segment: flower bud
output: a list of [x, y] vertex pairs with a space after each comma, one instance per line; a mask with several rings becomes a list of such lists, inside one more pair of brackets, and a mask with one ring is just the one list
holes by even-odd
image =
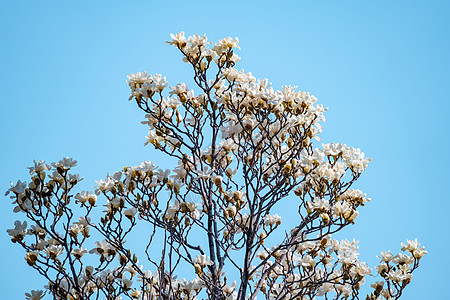
[[201, 274], [202, 276], [203, 272], [201, 267], [198, 263], [194, 264], [195, 272], [195, 273], [200, 276]]
[[330, 219], [329, 215], [325, 213], [321, 213], [320, 216], [321, 217], [323, 222], [325, 225], [329, 224], [330, 220]]
[[220, 187], [222, 184], [223, 179], [222, 176], [217, 176], [214, 178], [214, 182], [217, 187]]
[[31, 252], [27, 252], [25, 259], [30, 266], [34, 266], [38, 258], [39, 252], [37, 251], [29, 251]]
[[93, 266], [87, 266], [85, 270], [86, 276], [87, 278], [88, 276], [88, 278], [92, 276], [93, 272], [94, 271]]
[[236, 175], [237, 170], [233, 170], [229, 168], [228, 167], [225, 172], [228, 178], [231, 178], [235, 173]]

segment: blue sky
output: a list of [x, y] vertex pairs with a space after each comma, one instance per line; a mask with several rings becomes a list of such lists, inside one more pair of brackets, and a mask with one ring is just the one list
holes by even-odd
[[[450, 264], [447, 258], [450, 200], [446, 190], [449, 184], [449, 164], [447, 157], [449, 131], [450, 26], [449, 1], [309, 1], [189, 1], [135, 1], [131, 2], [99, 1], [4, 1], [0, 12], [1, 96], [0, 108], [2, 169], [0, 173], [0, 191], [6, 191], [10, 180], [27, 179], [27, 168], [35, 158], [53, 162], [67, 155], [78, 160], [77, 171], [85, 178], [82, 187], [88, 189], [99, 179], [125, 165], [136, 165], [145, 160], [152, 160], [164, 167], [171, 167], [167, 160], [144, 145], [146, 129], [140, 122], [144, 116], [128, 99], [127, 74], [144, 70], [165, 75], [171, 85], [181, 82], [191, 83], [191, 72], [175, 49], [166, 45], [170, 33], [206, 34], [212, 42], [227, 36], [239, 37], [242, 59], [236, 67], [270, 80], [277, 89], [285, 84], [296, 85], [302, 90], [311, 92], [329, 109], [322, 137], [325, 142], [340, 142], [362, 149], [373, 161], [356, 185], [373, 199], [360, 213], [355, 226], [346, 230], [341, 236], [359, 239], [362, 258], [374, 267], [381, 250], [399, 251], [400, 242], [417, 237], [430, 252], [422, 261], [402, 299], [444, 299], [446, 277]], [[10, 299], [23, 299], [26, 291], [40, 288], [45, 282], [25, 263], [23, 250], [10, 242], [6, 232], [20, 216], [13, 214], [10, 200], [5, 196], [1, 205], [0, 233], [0, 282], [2, 297]]]

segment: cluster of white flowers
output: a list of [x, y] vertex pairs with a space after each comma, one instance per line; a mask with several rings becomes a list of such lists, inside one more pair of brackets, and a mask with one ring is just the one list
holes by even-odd
[[[292, 248], [283, 250], [276, 247], [259, 251], [258, 256], [262, 261], [263, 266], [257, 274], [257, 276], [261, 276], [267, 270], [269, 271], [261, 289], [268, 297], [279, 297], [289, 299], [297, 299], [305, 286], [309, 286], [312, 291], [311, 295], [322, 296], [330, 292], [336, 293], [336, 297], [347, 297], [352, 295], [354, 286], [358, 287], [364, 283], [364, 278], [371, 273], [370, 269], [365, 263], [358, 260], [357, 246], [357, 242], [345, 240], [342, 241], [332, 240], [330, 234], [314, 242], [304, 242]], [[287, 275], [287, 281], [283, 283], [278, 282], [277, 279]]]
[[277, 226], [281, 224], [281, 217], [277, 214], [273, 215], [267, 215], [265, 218], [265, 222], [264, 224], [268, 226], [272, 226], [276, 225]]
[[231, 50], [234, 48], [239, 48], [239, 42], [238, 38], [233, 39], [230, 37], [226, 37], [215, 44], [213, 48], [208, 48], [208, 44], [212, 44], [207, 41], [207, 37], [205, 36], [196, 35], [190, 36], [186, 39], [184, 31], [176, 34], [171, 34], [172, 41], [167, 42], [168, 44], [176, 46], [185, 55], [183, 61], [192, 65], [200, 70], [205, 71], [209, 66], [210, 62], [214, 60], [218, 66], [222, 66], [232, 62], [233, 64], [240, 60], [240, 57]]
[[145, 71], [139, 72], [128, 76], [128, 83], [132, 91], [132, 94], [129, 99], [130, 101], [134, 97], [140, 98], [142, 97], [147, 98], [152, 97], [155, 93], [159, 93], [163, 91], [168, 84], [165, 77], [163, 77], [159, 74], [154, 74], [154, 76], [149, 74]]
[[[371, 274], [371, 270], [366, 263], [357, 260], [359, 256], [357, 242], [345, 240], [339, 241], [332, 239], [330, 234], [315, 242], [305, 242], [287, 250], [282, 250], [275, 246], [270, 249], [259, 250], [257, 257], [261, 259], [263, 266], [256, 276], [261, 276], [267, 269], [269, 271], [260, 290], [269, 297], [279, 297], [289, 299], [297, 299], [304, 286], [308, 286], [313, 290], [312, 294], [319, 297], [331, 292], [335, 293], [337, 297], [350, 297], [365, 281], [365, 277]], [[401, 288], [410, 282], [412, 275], [412, 271], [416, 268], [421, 257], [427, 253], [423, 248], [419, 248], [420, 244], [415, 240], [402, 245], [402, 251], [407, 250], [411, 255], [400, 253], [394, 256], [389, 252], [382, 251], [381, 264], [376, 268], [380, 276], [388, 282], [391, 289], [383, 289], [384, 281], [378, 281], [371, 285], [375, 290], [368, 298], [373, 299], [382, 299], [377, 297], [381, 296], [387, 299], [397, 299], [396, 296]], [[281, 283], [276, 280], [281, 276], [286, 276], [288, 273], [288, 281]], [[292, 273], [294, 269], [297, 273]]]
[[[374, 289], [369, 299], [379, 299], [381, 296], [385, 299], [397, 299], [400, 294], [403, 287], [410, 283], [413, 276], [412, 272], [418, 267], [418, 262], [427, 252], [424, 247], [420, 248], [420, 243], [416, 240], [407, 240], [407, 243], [401, 243], [401, 250], [406, 253], [399, 253], [394, 255], [389, 251], [381, 251], [381, 259], [380, 264], [376, 267], [378, 274], [385, 280], [383, 281], [378, 281], [371, 285]], [[388, 284], [384, 286], [385, 281]]]
[[[227, 37], [212, 45], [205, 36], [195, 35], [187, 37], [182, 33], [172, 34], [169, 43], [182, 52], [184, 61], [194, 68], [194, 80], [200, 90], [197, 94], [183, 82], [169, 87], [166, 77], [159, 74], [151, 75], [144, 71], [129, 75], [127, 82], [131, 90], [130, 96], [145, 113], [144, 123], [149, 131], [145, 143], [179, 161], [174, 169], [161, 169], [151, 161], [145, 161], [137, 166], [124, 168], [97, 181], [96, 191], [71, 191], [82, 178], [70, 172], [78, 161], [66, 157], [50, 165], [41, 160], [30, 167], [31, 181], [13, 183], [6, 193], [14, 202], [14, 212], [22, 212], [32, 224], [16, 220], [14, 228], [6, 230], [13, 241], [26, 249], [25, 261], [47, 278], [53, 278], [45, 288], [56, 299], [84, 299], [105, 297], [109, 299], [196, 299], [203, 291], [212, 299], [256, 299], [258, 292], [270, 299], [358, 298], [360, 288], [372, 271], [359, 257], [357, 241], [331, 239], [331, 235], [354, 223], [359, 214], [358, 208], [371, 200], [366, 194], [351, 187], [371, 161], [361, 150], [341, 143], [322, 144], [322, 148], [314, 148], [313, 140], [319, 141], [326, 110], [313, 95], [286, 84], [279, 90], [272, 87], [268, 79], [255, 78], [252, 73], [233, 68], [240, 58], [234, 51], [239, 48], [239, 39]], [[408, 240], [398, 255], [382, 251], [377, 271], [382, 280], [371, 285], [375, 289], [367, 298], [372, 300], [397, 299], [410, 281], [419, 261], [428, 252], [416, 241]], [[139, 222], [148, 222], [154, 230], [145, 234], [147, 259], [156, 267], [156, 271], [145, 270], [126, 243], [126, 237]], [[288, 233], [280, 234], [281, 217], [276, 212], [279, 202], [292, 193], [296, 195], [294, 204], [299, 216], [297, 225]], [[155, 261], [149, 255], [149, 250], [158, 231], [165, 233], [160, 261]], [[193, 280], [177, 279], [175, 274], [182, 264], [190, 266], [195, 274]], [[105, 208], [99, 222], [92, 222], [89, 215], [98, 206]], [[241, 282], [228, 284], [225, 273], [239, 271]], [[34, 290], [26, 294], [26, 300], [41, 300], [46, 293]], [[191, 237], [203, 231], [208, 242], [203, 243]], [[101, 240], [93, 242], [92, 229]]]
[[[38, 162], [34, 161], [34, 166], [29, 168], [30, 170], [31, 180], [28, 184], [19, 180], [14, 186], [13, 182], [5, 194], [7, 195], [11, 194], [10, 198], [16, 200], [12, 203], [16, 205], [13, 212], [35, 212], [41, 204], [37, 198], [45, 198], [48, 200], [53, 197], [53, 190], [60, 188], [68, 192], [80, 181], [83, 179], [77, 174], [68, 173], [71, 167], [75, 166], [77, 162], [69, 158], [65, 157], [57, 163], [47, 164], [42, 160]], [[51, 179], [46, 184], [45, 180], [47, 171], [53, 171], [48, 177]]]
[[[91, 295], [99, 290], [114, 286], [121, 290], [125, 291], [133, 299], [156, 299], [161, 296], [166, 294], [173, 290], [179, 292], [178, 299], [196, 299], [195, 296], [205, 287], [198, 278], [188, 281], [184, 278], [180, 280], [175, 278], [171, 278], [167, 276], [165, 278], [170, 280], [170, 283], [165, 282], [167, 285], [165, 289], [161, 290], [161, 282], [158, 274], [143, 270], [142, 266], [138, 267], [135, 265], [127, 264], [129, 265], [119, 267], [112, 269], [106, 269], [102, 271], [97, 271], [90, 265], [86, 267], [83, 273], [79, 278], [77, 285], [82, 289], [86, 291], [86, 296]], [[74, 283], [63, 279], [58, 284], [58, 288], [66, 292], [70, 295], [74, 292], [75, 288]], [[144, 293], [141, 288], [133, 288], [133, 284], [137, 281], [139, 286], [144, 286]], [[36, 297], [43, 294], [35, 291]], [[71, 299], [75, 300], [76, 298], [70, 296], [66, 299]], [[113, 299], [122, 299], [122, 297], [116, 297]], [[50, 282], [49, 286], [54, 285]]]
[[320, 213], [319, 214], [325, 224], [330, 223], [330, 218], [340, 218], [348, 222], [353, 222], [355, 218], [360, 214], [356, 209], [361, 205], [371, 200], [359, 190], [348, 189], [350, 190], [347, 190], [331, 202], [327, 199], [318, 197], [314, 198], [314, 201], [307, 201], [306, 204], [307, 211], [310, 215], [314, 212]]
[[[164, 216], [164, 219], [171, 221], [179, 219], [178, 217], [178, 213], [182, 213], [182, 214], [190, 216], [193, 219], [198, 219], [202, 211], [201, 209], [198, 209], [198, 205], [194, 202], [180, 202], [179, 200], [175, 200], [174, 204], [169, 206]], [[188, 220], [190, 219], [185, 219]]]
[[115, 197], [109, 199], [108, 209], [120, 206], [123, 206], [123, 204], [120, 205], [120, 197], [117, 198], [118, 193], [125, 195], [132, 193], [136, 188], [138, 184], [150, 189], [167, 185], [168, 189], [172, 189], [176, 192], [179, 191], [182, 181], [169, 179], [170, 170], [166, 169], [166, 170], [159, 169], [150, 161], [144, 161], [139, 166], [131, 167], [125, 167], [122, 172], [116, 172], [112, 175], [108, 174], [106, 178], [97, 181], [98, 187], [96, 191], [97, 194], [101, 193], [106, 194], [110, 193]]
[[[29, 250], [24, 258], [30, 266], [35, 265], [40, 256], [49, 258], [57, 261], [59, 256], [64, 253], [64, 248], [61, 244], [60, 237], [54, 238], [49, 235], [43, 228], [33, 225], [28, 229], [26, 220], [22, 224], [18, 219], [15, 223], [15, 228], [6, 230], [11, 237], [13, 242], [18, 242], [26, 245], [24, 238], [27, 236], [35, 237], [31, 239], [37, 241], [29, 246]], [[90, 229], [89, 225], [89, 221], [80, 216], [79, 222], [74, 222], [68, 231], [69, 235], [77, 241], [80, 233], [86, 238], [89, 237], [89, 233]], [[78, 259], [88, 252], [81, 247], [79, 248], [74, 248], [71, 253]]]
[[81, 193], [77, 193], [74, 198], [77, 199], [78, 202], [82, 204], [86, 204], [86, 202], [93, 206], [96, 204], [97, 199], [97, 195], [89, 191], [82, 191]]

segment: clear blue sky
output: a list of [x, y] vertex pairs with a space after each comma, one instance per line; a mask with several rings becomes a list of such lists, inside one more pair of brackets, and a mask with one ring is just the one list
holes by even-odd
[[[1, 153], [0, 191], [6, 191], [10, 180], [27, 179], [27, 168], [35, 158], [51, 162], [68, 155], [78, 160], [78, 171], [84, 178], [83, 187], [88, 188], [109, 172], [150, 159], [165, 167], [171, 166], [151, 149], [143, 146], [146, 129], [140, 122], [144, 117], [128, 99], [127, 74], [145, 70], [164, 74], [172, 86], [181, 81], [190, 83], [191, 73], [175, 49], [166, 45], [170, 33], [205, 34], [213, 41], [226, 36], [239, 37], [242, 61], [236, 66], [263, 78], [267, 77], [278, 89], [284, 84], [298, 85], [300, 89], [311, 92], [329, 109], [322, 137], [325, 142], [341, 142], [361, 149], [374, 160], [357, 184], [373, 201], [362, 209], [355, 225], [344, 232], [345, 237], [359, 239], [362, 258], [374, 267], [379, 260], [375, 257], [382, 250], [399, 251], [400, 242], [417, 237], [429, 249], [402, 299], [446, 299], [450, 264], [448, 259], [450, 198], [446, 191], [450, 185], [448, 151], [449, 145], [450, 55], [450, 1], [335, 1], [302, 1], [3, 1], [0, 13], [1, 101], [0, 114], [2, 147]], [[23, 299], [26, 291], [40, 288], [44, 282], [25, 262], [23, 250], [10, 242], [6, 231], [19, 216], [12, 213], [11, 201], [3, 196], [0, 223], [0, 297], [7, 299]]]

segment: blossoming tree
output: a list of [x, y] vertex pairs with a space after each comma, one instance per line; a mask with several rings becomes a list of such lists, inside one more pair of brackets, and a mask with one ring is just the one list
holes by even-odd
[[[358, 208], [370, 200], [364, 193], [351, 187], [370, 162], [360, 150], [343, 144], [322, 144], [322, 148], [313, 148], [312, 140], [318, 138], [326, 109], [316, 102], [316, 97], [288, 85], [275, 91], [266, 79], [258, 79], [233, 67], [239, 58], [233, 50], [238, 47], [238, 39], [225, 38], [210, 47], [206, 37], [196, 35], [186, 38], [183, 32], [172, 36], [170, 43], [182, 53], [184, 61], [193, 67], [198, 96], [183, 83], [172, 86], [166, 95], [167, 79], [158, 74], [150, 75], [145, 72], [129, 75], [130, 97], [145, 114], [145, 123], [149, 128], [147, 144], [177, 160], [179, 164], [172, 170], [162, 170], [148, 160], [136, 167], [127, 167], [99, 181], [95, 192], [81, 191], [77, 193], [73, 190], [81, 178], [71, 172], [77, 161], [66, 157], [50, 165], [40, 160], [30, 168], [31, 179], [29, 183], [19, 181], [8, 190], [15, 206], [14, 212], [20, 212], [31, 223], [16, 221], [15, 228], [7, 230], [13, 241], [26, 250], [26, 262], [49, 281], [44, 291], [32, 291], [26, 294], [27, 299], [42, 299], [47, 293], [55, 299], [196, 299], [256, 299], [257, 295], [269, 299], [360, 299], [360, 288], [371, 271], [367, 264], [358, 260], [358, 242], [332, 239], [333, 234], [354, 223], [358, 215]], [[379, 277], [367, 299], [398, 299], [426, 251], [416, 240], [402, 243], [401, 253], [381, 252], [381, 262], [376, 268]], [[294, 199], [298, 215], [295, 227], [287, 231], [281, 229], [281, 216], [274, 214], [276, 206], [288, 197]], [[148, 241], [144, 257], [138, 257], [134, 250], [128, 248], [125, 239], [139, 223], [148, 223], [150, 230], [139, 234]], [[90, 216], [100, 206], [106, 207], [98, 221], [94, 222]], [[191, 271], [191, 278], [177, 279], [181, 269]], [[100, 194], [104, 197], [104, 206], [97, 198]], [[226, 275], [239, 279], [230, 283]], [[145, 261], [149, 268], [144, 268], [138, 260]]]

